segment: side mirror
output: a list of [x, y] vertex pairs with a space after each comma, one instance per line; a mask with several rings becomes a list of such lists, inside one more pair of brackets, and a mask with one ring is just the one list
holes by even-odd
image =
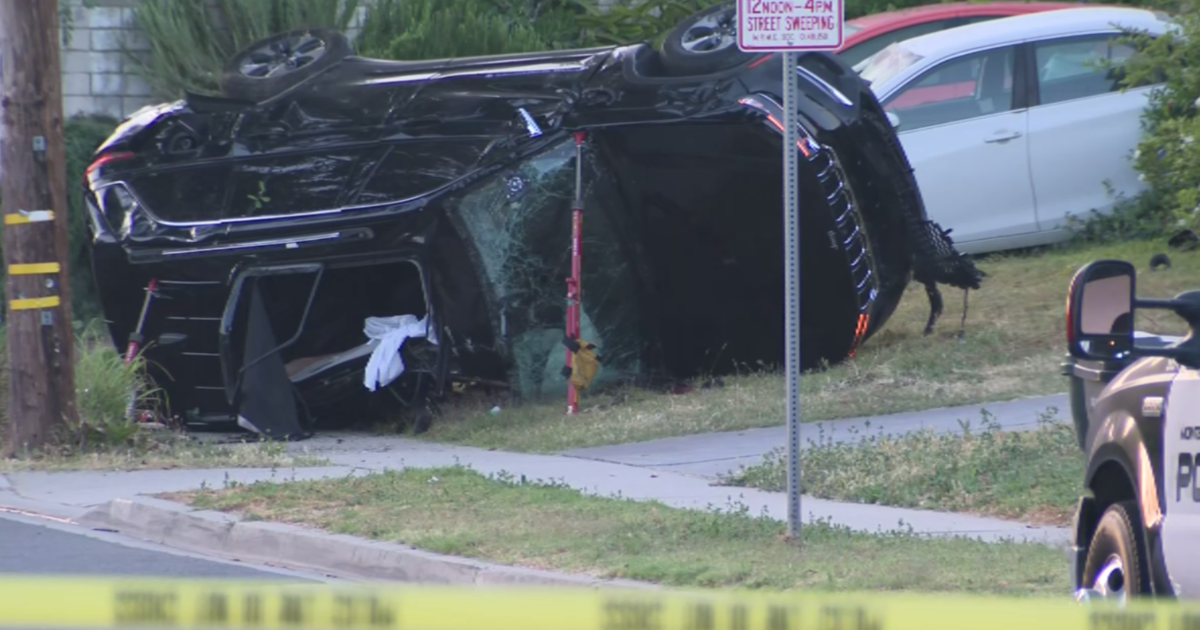
[[1133, 348], [1133, 322], [1136, 292], [1135, 281], [1136, 272], [1132, 263], [1115, 260], [1103, 260], [1091, 263], [1080, 269], [1072, 280], [1068, 294], [1066, 326], [1069, 352], [1074, 357], [1093, 360], [1111, 360], [1124, 358]]
[[890, 111], [886, 111], [886, 115], [888, 120], [894, 129], [899, 127], [901, 122], [899, 117], [894, 112]]

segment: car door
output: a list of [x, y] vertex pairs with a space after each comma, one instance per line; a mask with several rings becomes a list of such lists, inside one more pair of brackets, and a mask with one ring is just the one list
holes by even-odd
[[1029, 151], [1039, 230], [1050, 231], [1064, 228], [1068, 215], [1083, 217], [1095, 210], [1107, 213], [1118, 199], [1106, 188], [1106, 181], [1115, 193], [1131, 196], [1144, 189], [1130, 158], [1141, 136], [1140, 119], [1153, 86], [1145, 86], [1121, 91], [1120, 64], [1134, 53], [1132, 46], [1117, 41], [1119, 33], [1105, 33], [1039, 41], [1031, 45], [1035, 78], [1029, 115]]
[[1165, 514], [1162, 526], [1162, 551], [1168, 574], [1177, 596], [1193, 598], [1200, 594], [1200, 547], [1200, 443], [1200, 373], [1193, 369], [1182, 369], [1171, 384], [1168, 392], [1163, 433], [1163, 457], [1162, 461], [1165, 492], [1162, 502]]
[[962, 244], [1035, 232], [1037, 228], [1027, 149], [1027, 109], [1013, 107], [1018, 102], [1014, 77], [1016, 46], [1005, 46], [952, 57], [930, 68], [883, 97], [883, 107], [898, 118], [897, 134], [914, 168], [916, 178], [930, 218], [953, 230], [956, 243]]

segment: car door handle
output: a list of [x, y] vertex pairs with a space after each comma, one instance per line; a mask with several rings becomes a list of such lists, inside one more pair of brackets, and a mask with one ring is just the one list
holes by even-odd
[[1022, 134], [1016, 131], [1003, 131], [998, 131], [983, 140], [987, 143], [1002, 143], [1020, 137]]

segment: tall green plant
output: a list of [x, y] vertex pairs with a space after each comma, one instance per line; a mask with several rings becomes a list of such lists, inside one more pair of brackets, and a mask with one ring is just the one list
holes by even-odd
[[[137, 447], [140, 429], [138, 423], [127, 417], [125, 412], [130, 392], [136, 392], [137, 409], [152, 409], [156, 402], [155, 397], [157, 393], [147, 375], [145, 360], [140, 356], [130, 363], [112, 346], [100, 322], [92, 322], [77, 335], [75, 375], [77, 400], [79, 411], [79, 424], [65, 427], [58, 446], [66, 453], [80, 453], [115, 447]], [[0, 441], [6, 438], [9, 387], [7, 341], [5, 328], [0, 325]]]
[[145, 55], [127, 52], [158, 97], [177, 98], [188, 92], [213, 95], [219, 92], [218, 79], [225, 64], [234, 54], [254, 42], [274, 34], [302, 28], [319, 27], [345, 31], [358, 8], [360, 0], [220, 0], [214, 5], [207, 0], [146, 0], [134, 8], [136, 24], [148, 38], [151, 50]]

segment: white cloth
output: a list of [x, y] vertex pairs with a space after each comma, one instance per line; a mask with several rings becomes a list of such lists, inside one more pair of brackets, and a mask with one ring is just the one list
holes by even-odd
[[365, 370], [364, 384], [369, 391], [376, 391], [378, 386], [386, 386], [403, 374], [405, 367], [399, 350], [409, 338], [427, 337], [434, 344], [438, 343], [434, 331], [429, 329], [427, 318], [419, 319], [411, 314], [389, 317], [372, 317], [366, 319], [364, 331], [368, 338], [380, 341], [372, 353]]

